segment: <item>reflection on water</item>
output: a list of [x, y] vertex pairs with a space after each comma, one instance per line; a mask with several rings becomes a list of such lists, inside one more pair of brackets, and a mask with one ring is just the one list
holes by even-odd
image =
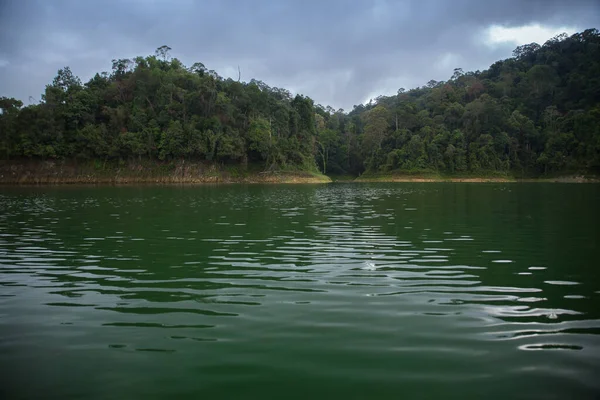
[[594, 396], [600, 391], [595, 375], [600, 366], [599, 276], [595, 270], [597, 262], [599, 188], [593, 185], [371, 184], [314, 186], [241, 186], [6, 189], [0, 194], [0, 359], [4, 359], [7, 394], [27, 396], [44, 390], [55, 395], [105, 397], [108, 384], [128, 396], [197, 395], [201, 390], [260, 397], [265, 385], [300, 397], [294, 388], [326, 389], [350, 395], [393, 395], [398, 388], [430, 398], [443, 394], [504, 397]]

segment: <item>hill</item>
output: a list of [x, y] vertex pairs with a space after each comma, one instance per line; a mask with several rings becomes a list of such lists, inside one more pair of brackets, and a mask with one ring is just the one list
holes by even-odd
[[535, 43], [518, 47], [511, 58], [496, 62], [486, 71], [465, 72], [457, 68], [447, 82], [430, 81], [426, 86], [406, 91], [401, 88], [395, 96], [380, 97], [368, 104], [357, 106], [349, 113], [315, 104], [311, 99], [255, 80], [244, 82], [223, 78], [200, 63], [187, 67], [169, 55], [169, 47], [161, 46], [153, 56], [113, 60], [112, 73], [99, 73], [84, 84], [65, 66], [46, 88], [40, 103], [26, 106], [16, 99], [0, 97], [0, 152], [5, 164], [26, 160], [53, 160], [117, 162], [180, 162], [184, 160], [245, 168], [259, 163], [266, 170], [292, 169], [339, 174], [370, 174], [432, 172], [447, 174], [505, 174], [529, 176], [575, 173], [600, 173], [600, 33], [594, 28], [571, 36], [560, 35], [541, 45]]

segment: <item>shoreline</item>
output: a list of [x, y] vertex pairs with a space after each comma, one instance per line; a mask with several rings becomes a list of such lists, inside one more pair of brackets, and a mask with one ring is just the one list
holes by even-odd
[[146, 160], [123, 163], [91, 161], [80, 162], [70, 161], [59, 161], [22, 160], [11, 162], [0, 162], [0, 186], [41, 185], [113, 185], [146, 184], [300, 184], [344, 183], [515, 183], [524, 182], [581, 183], [600, 183], [600, 177], [594, 175], [574, 174], [557, 175], [553, 177], [519, 178], [505, 175], [491, 176], [464, 175], [448, 176], [427, 173], [423, 174], [413, 174], [365, 175], [357, 177], [348, 175], [328, 176], [312, 171], [296, 169], [265, 171], [258, 165], [218, 165], [200, 161], [189, 161], [181, 160], [169, 162]]
[[56, 161], [26, 161], [0, 164], [0, 186], [41, 185], [116, 185], [139, 184], [269, 184], [328, 183], [332, 180], [324, 175], [309, 171], [295, 170], [271, 171], [264, 171], [256, 166], [243, 169], [238, 166], [232, 166], [226, 167], [200, 162], [179, 161], [175, 162], [132, 162], [125, 164], [105, 164], [90, 162], [80, 163]]
[[121, 177], [114, 179], [75, 178], [55, 179], [24, 179], [19, 181], [1, 180], [0, 187], [21, 186], [72, 186], [83, 185], [87, 186], [102, 185], [110, 186], [141, 185], [203, 185], [226, 184], [321, 184], [330, 183], [331, 181], [322, 179], [298, 176], [279, 176], [281, 177], [263, 178], [224, 179], [218, 178], [204, 177], [185, 179], [141, 179], [129, 177]]
[[504, 177], [468, 176], [460, 176], [432, 177], [400, 175], [396, 176], [376, 176], [358, 177], [353, 182], [385, 182], [392, 183], [390, 182], [406, 183], [410, 182], [417, 183], [481, 183], [531, 183], [535, 182], [556, 183], [596, 183], [600, 182], [598, 177], [588, 177], [576, 174], [577, 175], [568, 175], [552, 177], [526, 178]]
[[222, 176], [211, 176], [179, 177], [175, 176], [155, 177], [117, 176], [113, 177], [85, 176], [59, 177], [37, 176], [28, 175], [17, 179], [8, 179], [0, 176], [0, 187], [5, 186], [41, 186], [64, 185], [126, 185], [133, 184], [156, 185], [162, 185], [181, 184], [185, 185], [204, 184], [317, 184], [330, 183], [332, 180], [316, 176], [306, 176], [301, 174], [287, 173], [282, 174], [254, 175], [239, 178], [235, 178]]
[[69, 186], [84, 185], [88, 186], [101, 185], [113, 186], [128, 185], [194, 185], [237, 184], [305, 184], [354, 183], [358, 184], [365, 183], [600, 183], [600, 179], [594, 178], [569, 177], [516, 179], [502, 178], [412, 178], [407, 177], [391, 178], [372, 178], [349, 180], [333, 180], [325, 176], [306, 176], [302, 174], [286, 173], [270, 174], [263, 176], [253, 175], [241, 178], [236, 178], [220, 176], [176, 177], [150, 177], [120, 176], [109, 178], [105, 177], [85, 176], [62, 177], [30, 176], [22, 177], [17, 180], [7, 179], [0, 176], [0, 187], [21, 186]]

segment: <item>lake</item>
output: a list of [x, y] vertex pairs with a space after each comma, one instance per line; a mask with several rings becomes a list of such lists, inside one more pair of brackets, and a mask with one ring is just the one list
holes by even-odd
[[450, 398], [533, 399], [594, 398], [600, 396], [600, 184], [488, 183], [376, 183], [370, 184], [74, 187], [0, 187], [0, 398], [345, 398]]

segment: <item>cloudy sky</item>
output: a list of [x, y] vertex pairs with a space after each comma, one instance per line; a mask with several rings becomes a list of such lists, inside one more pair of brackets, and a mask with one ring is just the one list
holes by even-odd
[[535, 41], [540, 43], [561, 32], [572, 33], [600, 25], [600, 2], [596, 0], [506, 0], [502, 1], [430, 0], [203, 0], [0, 0], [0, 96], [16, 97], [28, 104], [30, 95], [37, 100], [58, 69], [67, 65], [85, 82], [97, 71], [110, 71], [112, 59], [153, 54], [155, 49], [164, 44], [172, 48], [172, 55], [190, 66], [198, 60], [223, 76], [237, 78], [238, 65], [245, 81], [256, 78], [268, 84], [310, 96], [318, 103], [348, 110], [381, 94], [395, 94], [400, 86], [407, 89], [423, 85], [431, 79], [447, 80], [457, 66], [467, 70], [485, 69], [496, 60], [507, 58], [517, 45]]

